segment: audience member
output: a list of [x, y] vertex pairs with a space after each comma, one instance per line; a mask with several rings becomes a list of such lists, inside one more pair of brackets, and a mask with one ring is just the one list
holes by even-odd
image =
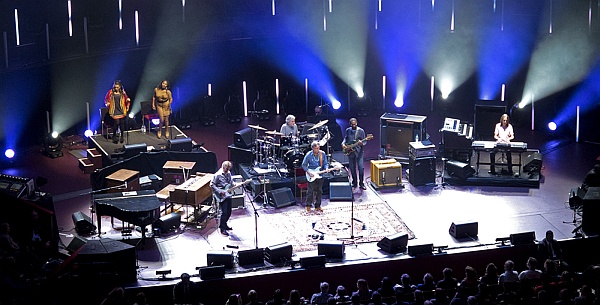
[[245, 304], [247, 305], [263, 305], [264, 303], [260, 301], [258, 301], [258, 298], [256, 290], [252, 290], [249, 290], [247, 297], [248, 297], [248, 303]]
[[351, 297], [346, 289], [343, 285], [339, 285], [336, 290], [336, 294], [334, 295], [334, 299], [335, 299], [337, 303], [342, 303], [349, 302]]
[[436, 286], [433, 276], [431, 273], [428, 272], [424, 274], [423, 278], [423, 282], [417, 285], [416, 289], [423, 291], [431, 291], [435, 290]]
[[146, 296], [144, 292], [140, 292], [138, 293], [137, 293], [134, 299], [135, 299], [135, 301], [133, 305], [148, 305]]
[[225, 304], [226, 305], [242, 305], [242, 302], [240, 294], [231, 294], [228, 298]]
[[[381, 295], [376, 291], [374, 291], [371, 296], [371, 299], [369, 303], [367, 304], [372, 305], [388, 305], [382, 299]], [[354, 298], [355, 295], [357, 295], [357, 294], [353, 294], [352, 298]], [[360, 295], [359, 298], [360, 299]], [[360, 304], [360, 300], [359, 301]]]
[[273, 294], [273, 297], [265, 303], [268, 305], [282, 305], [286, 303], [288, 301], [284, 298], [283, 294], [280, 289], [276, 289]]
[[579, 296], [575, 297], [574, 300], [574, 304], [577, 305], [591, 305], [593, 304], [596, 297], [591, 287], [587, 285], [583, 285], [579, 290]]
[[16, 258], [19, 251], [19, 245], [13, 239], [11, 235], [10, 224], [8, 223], [0, 223], [0, 256], [12, 256]]
[[380, 288], [377, 289], [378, 294], [379, 293], [383, 300], [389, 303], [389, 300], [395, 296], [394, 285], [392, 281], [391, 281], [389, 277], [386, 276], [382, 278]]
[[482, 276], [481, 277], [479, 281], [488, 285], [498, 285], [499, 281], [498, 270], [495, 264], [493, 263], [488, 263], [484, 275]]
[[504, 264], [504, 271], [499, 277], [498, 282], [500, 286], [504, 288], [505, 287], [504, 283], [517, 283], [519, 282], [519, 278], [518, 274], [514, 269], [514, 262], [511, 260], [506, 260]]
[[443, 278], [437, 282], [436, 287], [445, 290], [456, 290], [459, 283], [458, 280], [454, 277], [453, 273], [453, 269], [449, 268], [444, 268], [442, 274], [443, 272]]
[[463, 289], [463, 293], [464, 293], [468, 296], [473, 296], [477, 294], [478, 293], [478, 289], [479, 281], [476, 270], [472, 267], [470, 266], [466, 266], [465, 269], [465, 276], [461, 282], [460, 281], [459, 287]]
[[414, 291], [416, 290], [416, 286], [412, 284], [412, 280], [410, 276], [411, 275], [404, 273], [406, 274], [402, 274], [400, 284], [395, 286], [394, 289], [401, 292], [401, 299], [399, 300], [409, 303], [413, 301], [414, 301]]
[[450, 305], [466, 305], [468, 296], [466, 292], [464, 287], [460, 286], [459, 286], [456, 291], [455, 295], [454, 296], [450, 302]]
[[[353, 293], [350, 299], [350, 304], [353, 305], [359, 305], [361, 304], [360, 300], [360, 296], [358, 294], [354, 293]], [[337, 303], [335, 304], [339, 304], [341, 303]]]
[[310, 301], [310, 304], [327, 304], [328, 300], [333, 297], [333, 295], [329, 293], [329, 284], [326, 282], [321, 282], [320, 285], [320, 292], [312, 294]]
[[523, 271], [519, 274], [519, 281], [523, 284], [526, 282], [530, 282], [535, 284], [539, 283], [540, 278], [542, 273], [541, 270], [537, 269], [537, 259], [533, 257], [529, 257], [526, 263], [527, 269]]
[[451, 300], [443, 289], [439, 287], [435, 289], [434, 293], [434, 297], [430, 300], [433, 305], [447, 305], [449, 304]]
[[304, 302], [303, 301], [300, 295], [299, 291], [294, 289], [290, 291], [289, 298], [286, 304], [289, 305], [300, 305]]
[[101, 302], [101, 305], [127, 305], [128, 303], [125, 297], [125, 292], [123, 288], [121, 287], [115, 287], [114, 289], [110, 291], [106, 298]]
[[552, 230], [547, 230], [544, 239], [538, 244], [537, 248], [538, 256], [538, 260], [542, 262], [546, 261], [548, 259], [557, 262], [559, 267], [564, 270], [567, 270], [569, 267], [567, 263], [563, 259], [562, 249], [561, 249], [560, 245], [556, 239], [554, 239], [554, 234]]
[[573, 298], [574, 300], [572, 292], [568, 289], [562, 289], [559, 293], [559, 297], [557, 301], [553, 304], [558, 305], [573, 305], [574, 303]]
[[369, 289], [368, 283], [365, 279], [361, 278], [357, 280], [356, 285], [357, 289], [354, 293], [359, 295], [361, 303], [367, 303], [371, 300], [371, 296], [373, 292], [370, 288]]
[[182, 273], [180, 277], [181, 281], [175, 284], [173, 288], [173, 304], [197, 304], [196, 284], [190, 281], [190, 275], [187, 273]]
[[416, 289], [413, 294], [413, 301], [408, 303], [410, 304], [408, 305], [423, 305], [425, 298], [422, 290]]

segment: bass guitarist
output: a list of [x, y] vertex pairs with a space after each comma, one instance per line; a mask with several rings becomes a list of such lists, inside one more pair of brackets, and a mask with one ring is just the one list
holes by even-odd
[[228, 186], [234, 185], [233, 184], [232, 176], [230, 170], [232, 167], [232, 163], [229, 161], [224, 161], [220, 169], [215, 173], [213, 178], [211, 181], [210, 186], [214, 193], [216, 193], [219, 198], [224, 198], [219, 204], [221, 215], [219, 221], [219, 227], [220, 233], [224, 236], [229, 236], [228, 230], [233, 230], [227, 224], [232, 212], [232, 201], [231, 196], [226, 196]]
[[[306, 203], [306, 210], [310, 212], [314, 199], [314, 206], [317, 211], [322, 211], [321, 204], [324, 180], [322, 177], [318, 177], [318, 171], [328, 171], [328, 161], [325, 152], [320, 150], [320, 146], [318, 141], [313, 141], [311, 144], [311, 150], [305, 156], [302, 163], [302, 167], [306, 173], [308, 178], [308, 187]], [[316, 177], [316, 179], [311, 179]]]
[[[355, 188], [358, 186], [363, 190], [367, 190], [364, 183], [364, 145], [366, 145], [366, 136], [365, 132], [362, 128], [358, 127], [356, 118], [351, 118], [349, 121], [350, 127], [346, 128], [342, 146], [344, 152], [348, 155], [349, 163], [349, 169], [352, 179], [352, 187]], [[359, 177], [357, 180], [356, 172], [356, 167], [358, 167]]]

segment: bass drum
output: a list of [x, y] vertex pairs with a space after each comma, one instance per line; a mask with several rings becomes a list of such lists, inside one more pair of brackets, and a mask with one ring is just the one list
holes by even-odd
[[301, 167], [304, 156], [304, 154], [301, 150], [297, 149], [293, 149], [285, 153], [284, 158], [284, 162], [287, 168], [290, 172], [297, 168]]

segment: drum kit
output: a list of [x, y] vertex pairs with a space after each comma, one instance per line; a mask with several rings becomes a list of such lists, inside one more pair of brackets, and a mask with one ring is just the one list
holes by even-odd
[[[323, 148], [332, 138], [326, 126], [328, 120], [323, 120], [306, 130], [313, 133], [296, 136], [294, 135], [288, 136], [277, 131], [270, 131], [263, 127], [256, 125], [247, 125], [255, 131], [256, 146], [254, 151], [255, 155], [255, 164], [262, 168], [276, 168], [281, 158], [288, 171], [291, 172], [300, 167], [305, 154], [310, 150], [310, 146], [313, 141], [318, 141]], [[264, 135], [259, 136], [260, 131], [264, 131]]]

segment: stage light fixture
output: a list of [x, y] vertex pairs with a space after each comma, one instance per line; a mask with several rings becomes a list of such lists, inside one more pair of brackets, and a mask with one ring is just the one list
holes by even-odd
[[404, 103], [404, 101], [400, 98], [399, 98], [394, 101], [394, 105], [398, 108], [399, 108], [403, 107]]
[[552, 122], [548, 123], [548, 126], [549, 130], [554, 131], [556, 130], [557, 126], [555, 122]]
[[4, 155], [5, 153], [6, 158], [10, 159], [14, 158], [15, 154], [15, 151], [14, 150], [9, 148], [10, 149], [6, 149]]
[[160, 123], [160, 119], [158, 118], [153, 118], [151, 121], [153, 125], [158, 126]]
[[333, 109], [337, 110], [341, 108], [341, 102], [337, 100], [334, 100], [331, 102]]
[[89, 129], [88, 129], [84, 132], [84, 136], [88, 138], [90, 138], [93, 134], [93, 132]]
[[62, 157], [63, 155], [62, 150], [63, 146], [62, 137], [58, 134], [59, 133], [55, 131], [50, 134], [47, 135], [44, 140], [44, 153], [49, 157], [53, 158]]

